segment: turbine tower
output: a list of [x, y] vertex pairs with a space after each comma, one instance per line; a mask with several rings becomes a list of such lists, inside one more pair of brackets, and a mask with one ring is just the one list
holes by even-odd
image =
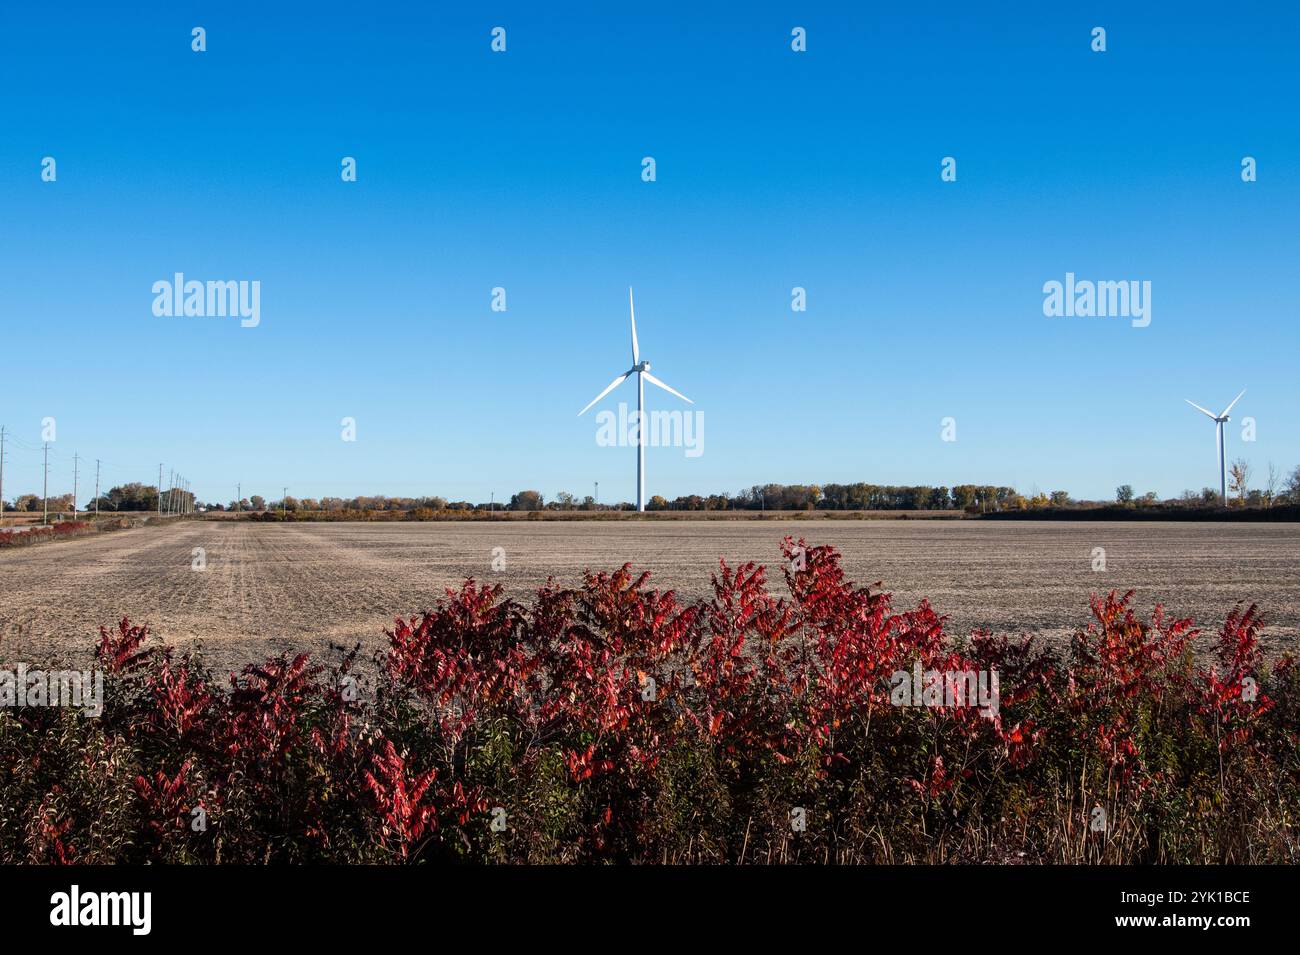
[[633, 374], [637, 375], [638, 404], [637, 411], [637, 511], [645, 511], [645, 448], [647, 441], [647, 434], [644, 409], [644, 383], [648, 382], [692, 404], [694, 402], [650, 373], [650, 362], [640, 360], [635, 320], [632, 288], [629, 286], [629, 307], [631, 322], [632, 367], [616, 378], [577, 415], [583, 414]]
[[1216, 422], [1216, 436], [1220, 468], [1220, 488], [1221, 504], [1226, 506], [1226, 454], [1224, 424], [1230, 420], [1229, 413], [1232, 408], [1244, 394], [1244, 389], [1224, 410], [1221, 414], [1215, 415], [1208, 410], [1186, 399], [1187, 403]]

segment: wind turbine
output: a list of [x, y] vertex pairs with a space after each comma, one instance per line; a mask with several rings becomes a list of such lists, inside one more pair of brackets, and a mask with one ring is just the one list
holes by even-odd
[[638, 402], [637, 415], [637, 508], [639, 512], [645, 510], [645, 450], [647, 435], [644, 409], [644, 383], [647, 381], [691, 404], [694, 402], [650, 373], [651, 362], [640, 360], [635, 320], [632, 288], [629, 286], [629, 307], [631, 322], [632, 367], [616, 378], [577, 415], [583, 414], [633, 374], [637, 375]]
[[1226, 506], [1226, 463], [1224, 425], [1230, 420], [1229, 413], [1232, 408], [1244, 394], [1244, 389], [1224, 410], [1221, 414], [1215, 415], [1208, 410], [1186, 399], [1187, 403], [1209, 417], [1216, 422], [1216, 436], [1221, 474], [1221, 503]]

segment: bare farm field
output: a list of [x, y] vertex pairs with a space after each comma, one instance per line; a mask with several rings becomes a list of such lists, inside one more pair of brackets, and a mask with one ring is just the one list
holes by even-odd
[[[1144, 614], [1157, 602], [1214, 630], [1237, 601], [1257, 602], [1266, 614], [1265, 642], [1270, 650], [1296, 649], [1300, 627], [1300, 526], [1283, 524], [1003, 522], [785, 522], [529, 522], [276, 524], [241, 521], [199, 521], [132, 529], [71, 542], [0, 552], [0, 659], [13, 660], [82, 659], [101, 624], [125, 617], [148, 623], [158, 638], [187, 649], [200, 642], [209, 663], [229, 669], [282, 650], [325, 650], [330, 643], [383, 646], [382, 629], [396, 616], [417, 613], [467, 576], [504, 584], [508, 594], [522, 599], [552, 576], [564, 584], [576, 583], [584, 569], [613, 570], [626, 561], [651, 572], [654, 585], [674, 589], [684, 598], [706, 597], [718, 558], [766, 563], [775, 589], [782, 593], [779, 544], [785, 533], [841, 549], [849, 575], [859, 583], [881, 581], [901, 609], [927, 596], [957, 635], [979, 627], [1007, 633], [1035, 633], [1056, 641], [1087, 621], [1090, 593], [1133, 588]], [[1105, 570], [1093, 570], [1095, 547], [1105, 550]], [[202, 548], [205, 570], [194, 569], [197, 548]], [[494, 555], [504, 560], [504, 569], [493, 570]]]

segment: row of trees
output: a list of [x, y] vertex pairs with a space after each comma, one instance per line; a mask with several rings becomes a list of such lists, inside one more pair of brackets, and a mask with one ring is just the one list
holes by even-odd
[[[1268, 507], [1280, 504], [1300, 505], [1300, 465], [1294, 468], [1286, 475], [1270, 461], [1263, 477], [1263, 485], [1252, 487], [1255, 476], [1254, 468], [1246, 459], [1238, 458], [1230, 465], [1227, 484], [1229, 506]], [[1178, 498], [1162, 501], [1153, 490], [1137, 497], [1131, 485], [1125, 484], [1116, 488], [1116, 502], [1125, 505], [1150, 506], [1161, 504], [1168, 506], [1212, 506], [1218, 503], [1220, 495], [1219, 489], [1205, 486], [1199, 492], [1185, 489]]]
[[[100, 495], [98, 499], [92, 498], [77, 507], [81, 512], [153, 512], [158, 510], [159, 498], [156, 486], [133, 482], [115, 487]], [[37, 493], [21, 494], [11, 502], [0, 502], [0, 509], [6, 512], [41, 512], [45, 506], [43, 497]], [[170, 502], [173, 509], [180, 510], [183, 503], [194, 502], [192, 493], [177, 489], [163, 492], [164, 510]], [[50, 512], [71, 512], [74, 508], [74, 500], [71, 492], [48, 498], [48, 508]]]
[[[2, 502], [4, 512], [41, 512], [44, 507], [44, 500], [41, 495], [33, 494], [24, 494], [17, 497], [11, 502]], [[49, 511], [54, 512], [73, 509], [73, 496], [70, 492], [56, 497], [50, 497], [48, 501]]]
[[[728, 510], [934, 510], [969, 509], [991, 511], [1032, 506], [1064, 505], [1071, 500], [1063, 490], [1026, 499], [1010, 487], [961, 485], [950, 488], [943, 486], [893, 486], [856, 483], [852, 484], [804, 485], [764, 484], [741, 490], [735, 494], [683, 495], [671, 500], [659, 495], [653, 496], [647, 504], [647, 510], [723, 511]], [[590, 495], [580, 501], [563, 491], [547, 504], [538, 491], [522, 491], [512, 496], [507, 508], [513, 510], [589, 510], [597, 507]], [[599, 505], [600, 509], [629, 509], [631, 504]]]
[[[1053, 507], [1094, 506], [1102, 502], [1075, 501], [1066, 491], [1034, 492], [1025, 496], [1012, 487], [968, 484], [952, 486], [857, 484], [796, 485], [772, 484], [756, 485], [733, 494], [683, 495], [671, 500], [656, 494], [648, 503], [648, 510], [726, 511], [731, 510], [958, 510], [988, 513]], [[414, 497], [361, 496], [350, 498], [334, 497], [270, 500], [256, 494], [227, 504], [194, 502], [197, 509], [213, 511], [304, 511], [333, 513], [368, 511], [510, 510], [514, 511], [631, 510], [632, 503], [598, 504], [590, 494], [580, 498], [562, 490], [549, 502], [538, 490], [521, 490], [504, 502], [450, 501], [440, 496]], [[1262, 487], [1251, 487], [1254, 469], [1242, 458], [1233, 462], [1229, 487], [1236, 506], [1269, 506], [1280, 503], [1300, 504], [1300, 466], [1285, 476], [1270, 462]], [[130, 483], [113, 488], [85, 504], [82, 511], [119, 512], [149, 512], [158, 510], [158, 489], [150, 484]], [[1116, 488], [1116, 502], [1136, 506], [1212, 506], [1218, 501], [1218, 490], [1207, 487], [1198, 492], [1187, 490], [1180, 497], [1162, 501], [1154, 491], [1138, 496], [1129, 484]], [[22, 494], [11, 503], [0, 503], [4, 511], [34, 512], [43, 510], [41, 495]], [[49, 498], [50, 511], [71, 511], [74, 507], [71, 493]], [[177, 504], [188, 492], [164, 492], [164, 508], [173, 493]]]

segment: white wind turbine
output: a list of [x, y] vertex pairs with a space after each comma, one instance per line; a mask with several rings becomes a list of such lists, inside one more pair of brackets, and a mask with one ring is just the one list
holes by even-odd
[[1215, 415], [1208, 410], [1186, 399], [1187, 403], [1209, 417], [1216, 422], [1216, 435], [1220, 467], [1221, 487], [1221, 503], [1226, 506], [1226, 454], [1224, 424], [1230, 420], [1229, 411], [1245, 393], [1244, 389], [1224, 410], [1221, 414]]
[[577, 415], [583, 414], [633, 374], [637, 375], [638, 398], [637, 419], [637, 511], [645, 511], [645, 448], [647, 441], [647, 431], [644, 412], [644, 382], [647, 381], [691, 404], [693, 401], [649, 373], [650, 362], [640, 360], [636, 330], [632, 290], [629, 286], [629, 306], [631, 321], [632, 368], [617, 377]]

